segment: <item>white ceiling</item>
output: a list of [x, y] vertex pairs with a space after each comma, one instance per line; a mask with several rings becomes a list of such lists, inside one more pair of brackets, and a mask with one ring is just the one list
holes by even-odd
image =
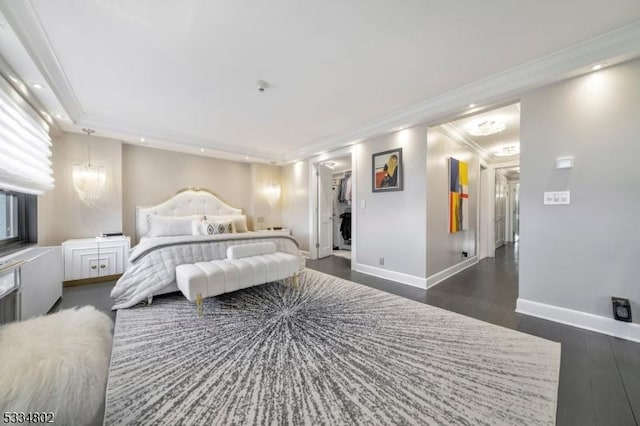
[[[595, 61], [608, 59], [609, 64], [640, 54], [640, 2], [636, 0], [613, 0], [606, 2], [586, 2], [580, 0], [513, 2], [495, 0], [446, 2], [417, 0], [399, 2], [379, 0], [304, 2], [285, 0], [263, 2], [183, 0], [177, 1], [0, 0], [0, 9], [32, 60], [31, 68], [0, 40], [0, 52], [25, 80], [39, 72], [47, 89], [34, 93], [46, 107], [67, 117], [58, 120], [63, 129], [74, 132], [87, 125], [135, 144], [143, 137], [153, 145], [216, 152], [280, 161], [309, 156], [397, 126], [458, 112], [468, 103], [477, 103], [565, 76]], [[257, 91], [256, 80], [268, 81], [264, 94]], [[501, 87], [489, 83], [503, 81]]]
[[[519, 159], [519, 155], [499, 157], [492, 155], [497, 151], [506, 146], [520, 145], [520, 104], [513, 104], [507, 106], [474, 115], [468, 116], [450, 123], [458, 132], [481, 148], [486, 153], [485, 157], [488, 162], [502, 162], [511, 161]], [[468, 133], [468, 129], [473, 126], [486, 121], [495, 121], [505, 124], [505, 130], [488, 136], [474, 136]]]

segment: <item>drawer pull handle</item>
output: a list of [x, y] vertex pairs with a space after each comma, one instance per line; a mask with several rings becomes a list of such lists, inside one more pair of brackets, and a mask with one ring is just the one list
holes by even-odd
[[100, 267], [102, 269], [104, 269], [106, 266], [107, 265], [101, 264]]
[[94, 270], [98, 268], [96, 267], [98, 266], [95, 265], [91, 266], [91, 269], [95, 269]]

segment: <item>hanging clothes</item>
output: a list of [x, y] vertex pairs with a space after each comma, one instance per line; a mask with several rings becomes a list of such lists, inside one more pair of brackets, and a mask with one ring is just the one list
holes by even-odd
[[338, 202], [350, 202], [352, 198], [351, 181], [351, 172], [345, 173], [344, 177], [340, 181], [340, 188], [338, 198]]
[[346, 189], [345, 196], [344, 197], [346, 202], [351, 203], [352, 195], [351, 176], [350, 174], [348, 177], [345, 177], [346, 183]]
[[342, 219], [340, 229], [341, 234], [345, 242], [349, 242], [350, 244], [351, 236], [351, 212], [346, 212], [338, 216]]

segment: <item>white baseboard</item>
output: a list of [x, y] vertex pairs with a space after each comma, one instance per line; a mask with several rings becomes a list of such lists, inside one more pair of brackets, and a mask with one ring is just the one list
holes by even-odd
[[423, 289], [426, 289], [426, 278], [419, 277], [403, 273], [357, 263], [354, 263], [352, 270], [370, 275], [394, 281], [404, 284]]
[[478, 263], [477, 255], [470, 258], [437, 273], [427, 277], [426, 281], [427, 289], [439, 283], [463, 270]]
[[300, 250], [301, 255], [305, 258], [308, 259], [312, 258], [311, 257], [311, 255], [309, 251], [306, 251]]
[[637, 342], [640, 342], [640, 324], [624, 322], [601, 316], [569, 309], [518, 298], [517, 303], [516, 312], [549, 320], [621, 338]]

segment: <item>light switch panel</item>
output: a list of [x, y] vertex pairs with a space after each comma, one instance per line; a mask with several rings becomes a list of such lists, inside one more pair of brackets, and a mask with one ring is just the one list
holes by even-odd
[[544, 192], [544, 205], [570, 205], [570, 191], [556, 191], [554, 192]]
[[360, 204], [360, 208], [363, 209], [367, 208], [366, 207], [366, 200], [361, 200]]

